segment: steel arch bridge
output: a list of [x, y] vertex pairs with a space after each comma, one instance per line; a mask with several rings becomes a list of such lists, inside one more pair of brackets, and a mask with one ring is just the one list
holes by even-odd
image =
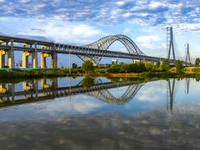
[[[87, 92], [85, 95], [91, 96], [104, 102], [108, 103], [112, 103], [123, 104], [128, 102], [132, 99], [134, 98], [134, 97], [143, 85], [142, 83], [137, 83], [139, 84], [130, 85], [125, 92], [120, 98], [115, 98], [115, 96], [114, 96], [109, 92], [107, 88], [103, 88], [103, 89], [97, 91]], [[103, 84], [102, 80], [99, 78], [95, 78], [95, 82], [94, 80], [95, 85], [102, 84]]]
[[[122, 43], [125, 47], [127, 51], [131, 54], [141, 55], [145, 56], [145, 55], [138, 47], [133, 40], [128, 37], [124, 35], [113, 35], [109, 36], [106, 36], [90, 44], [85, 45], [82, 47], [92, 48], [96, 49], [105, 50], [105, 51], [116, 41], [118, 41]], [[87, 56], [77, 55], [82, 61], [89, 60], [98, 65], [103, 57], [104, 56], [98, 57], [100, 56]]]

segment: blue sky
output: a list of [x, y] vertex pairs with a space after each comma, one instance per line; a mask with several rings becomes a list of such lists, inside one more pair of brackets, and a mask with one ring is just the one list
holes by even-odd
[[[193, 62], [196, 57], [200, 57], [198, 52], [200, 47], [200, 30], [200, 5], [199, 0], [192, 0], [188, 1], [182, 0], [165, 0], [161, 1], [151, 0], [101, 0], [0, 0], [0, 34], [3, 34], [15, 36], [20, 36], [39, 39], [52, 41], [62, 43], [78, 45], [83, 45], [91, 43], [105, 36], [111, 35], [122, 34], [126, 35], [131, 38], [146, 55], [159, 56], [166, 57], [166, 26], [172, 26], [174, 30], [174, 35], [178, 49], [176, 51], [179, 58], [185, 58], [185, 48], [184, 46], [187, 41], [190, 45], [190, 51]], [[68, 66], [67, 56], [59, 56], [59, 60], [64, 66]], [[80, 65], [82, 61], [76, 56], [72, 56], [72, 62], [76, 62]], [[110, 63], [112, 59], [108, 58], [104, 58], [101, 63]], [[21, 53], [17, 52], [16, 62], [21, 59]], [[123, 47], [117, 50], [126, 51]], [[121, 59], [120, 59], [120, 61], [126, 61]]]

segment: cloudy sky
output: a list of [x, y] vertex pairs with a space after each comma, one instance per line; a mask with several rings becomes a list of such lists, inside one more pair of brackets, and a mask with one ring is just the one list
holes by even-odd
[[[190, 52], [193, 59], [200, 56], [198, 52], [200, 45], [200, 30], [200, 0], [192, 0], [188, 1], [184, 0], [154, 0], [103, 0], [0, 0], [0, 34], [28, 37], [52, 41], [62, 43], [80, 45], [91, 43], [105, 36], [112, 35], [122, 34], [126, 35], [132, 39], [145, 54], [149, 55], [166, 57], [166, 26], [172, 26], [174, 30], [174, 35], [176, 42], [176, 52], [177, 56], [185, 58], [185, 44], [187, 41], [190, 45]], [[68, 62], [64, 62], [64, 58], [69, 56], [58, 56], [63, 64], [67, 65]], [[82, 63], [76, 56], [73, 56], [74, 62]], [[109, 62], [112, 60], [108, 59], [103, 59], [103, 62]], [[15, 58], [19, 60], [22, 54], [17, 54], [20, 56]], [[119, 49], [126, 50], [122, 48], [117, 48]]]

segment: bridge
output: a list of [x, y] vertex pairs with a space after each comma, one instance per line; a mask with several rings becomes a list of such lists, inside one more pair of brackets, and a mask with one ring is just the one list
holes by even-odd
[[[6, 88], [5, 84], [0, 84], [0, 107], [5, 107], [9, 106], [22, 104], [27, 103], [32, 103], [32, 102], [48, 100], [56, 98], [82, 94], [88, 95], [107, 103], [112, 103], [123, 104], [129, 102], [136, 95], [139, 90], [144, 84], [145, 83], [125, 83], [121, 82], [117, 84], [115, 84], [111, 82], [104, 82], [99, 78], [95, 78], [94, 83], [94, 85], [89, 89], [85, 89], [81, 84], [81, 82], [78, 84], [74, 86], [60, 87], [58, 87], [57, 79], [53, 79], [52, 84], [46, 84], [46, 79], [41, 79], [41, 86], [38, 85], [38, 81], [35, 81], [31, 86], [29, 82], [23, 82], [23, 91], [15, 91], [15, 84], [8, 84], [8, 88]], [[124, 87], [124, 86], [128, 86], [128, 87], [125, 93], [119, 98], [115, 98], [108, 90], [110, 89]], [[151, 81], [155, 81], [158, 79], [155, 79]]]
[[[51, 42], [24, 38], [11, 36], [0, 35], [0, 69], [5, 65], [5, 55], [8, 55], [7, 65], [11, 68], [15, 68], [15, 60], [14, 51], [22, 51], [22, 68], [28, 68], [28, 56], [32, 56], [32, 68], [38, 68], [38, 53], [41, 53], [41, 60], [40, 64], [41, 68], [46, 68], [46, 58], [51, 56], [51, 68], [57, 68], [57, 54], [72, 54], [77, 55], [80, 59], [84, 61], [90, 59], [94, 64], [99, 64], [102, 58], [105, 57], [122, 58], [136, 60], [141, 60], [154, 62], [167, 60], [171, 63], [175, 63], [175, 55], [173, 50], [173, 59], [169, 59], [171, 48], [169, 52], [168, 58], [163, 58], [145, 55], [132, 40], [128, 37], [124, 35], [117, 35], [107, 36], [97, 41], [87, 45], [79, 46]], [[125, 47], [128, 53], [116, 51], [107, 50], [115, 41], [120, 41]]]
[[[80, 82], [79, 84], [71, 86], [71, 84], [68, 86], [62, 87], [58, 87], [58, 84], [57, 79], [52, 80], [52, 84], [47, 84], [46, 79], [41, 79], [40, 82], [40, 86], [38, 81], [34, 81], [33, 83], [25, 82], [24, 81], [22, 85], [23, 89], [24, 90], [18, 91], [15, 90], [15, 84], [4, 84], [0, 84], [0, 108], [18, 105], [32, 103], [49, 100], [52, 100], [56, 98], [65, 97], [71, 98], [71, 96], [76, 95], [82, 94], [93, 97], [103, 102], [108, 103], [122, 105], [131, 101], [142, 87], [144, 86], [145, 82], [143, 83], [125, 83], [121, 82], [117, 84], [115, 84], [111, 82], [104, 82], [99, 78], [95, 78], [94, 83], [94, 85], [89, 89], [85, 89], [81, 83], [83, 82]], [[177, 90], [178, 87], [175, 86], [175, 79], [169, 79], [167, 82], [167, 110], [170, 110], [172, 113], [174, 100]], [[119, 88], [120, 91], [120, 87], [127, 87], [126, 91], [125, 91], [121, 97], [117, 98], [110, 92], [109, 93], [109, 89]], [[189, 91], [189, 83], [188, 79], [186, 79], [187, 85], [186, 89], [188, 90], [186, 92], [188, 95]], [[152, 79], [150, 82], [159, 81], [156, 79]]]

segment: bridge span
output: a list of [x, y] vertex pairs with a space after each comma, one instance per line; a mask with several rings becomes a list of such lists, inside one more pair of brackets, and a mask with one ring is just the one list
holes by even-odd
[[[57, 54], [72, 54], [77, 55], [80, 59], [85, 60], [91, 60], [94, 64], [99, 64], [102, 58], [105, 57], [122, 58], [136, 60], [141, 60], [154, 62], [166, 60], [168, 58], [163, 58], [145, 55], [130, 38], [124, 35], [119, 35], [107, 36], [97, 41], [87, 45], [79, 46], [72, 45], [38, 40], [25, 38], [10, 36], [0, 35], [0, 68], [5, 65], [5, 55], [8, 55], [8, 59], [7, 61], [10, 68], [15, 68], [15, 60], [14, 51], [22, 51], [22, 67], [27, 69], [28, 65], [28, 56], [32, 56], [32, 68], [38, 68], [38, 53], [41, 53], [41, 68], [46, 68], [46, 57], [51, 57], [51, 68], [57, 68]], [[128, 52], [129, 53], [107, 50], [115, 41], [119, 41], [124, 45]], [[172, 59], [168, 59], [171, 64], [175, 61]]]
[[[81, 82], [78, 84], [74, 86], [58, 87], [58, 84], [57, 79], [53, 79], [52, 84], [46, 84], [46, 79], [41, 79], [41, 87], [36, 80], [33, 84], [31, 84], [27, 82], [23, 82], [22, 87], [23, 85], [23, 90], [19, 91], [16, 91], [15, 84], [8, 84], [8, 87], [6, 88], [5, 84], [0, 84], [0, 107], [5, 107], [9, 106], [22, 104], [26, 103], [30, 103], [38, 101], [48, 100], [57, 98], [81, 94], [88, 95], [107, 103], [112, 103], [123, 104], [129, 102], [137, 93], [144, 84], [145, 83], [125, 83], [121, 82], [117, 84], [115, 84], [111, 82], [104, 82], [99, 78], [95, 78], [94, 85], [89, 89], [84, 88], [81, 83]], [[115, 98], [109, 91], [109, 89], [124, 87], [126, 86], [128, 87], [125, 93], [119, 98]], [[155, 81], [158, 79], [154, 79], [151, 81]]]

